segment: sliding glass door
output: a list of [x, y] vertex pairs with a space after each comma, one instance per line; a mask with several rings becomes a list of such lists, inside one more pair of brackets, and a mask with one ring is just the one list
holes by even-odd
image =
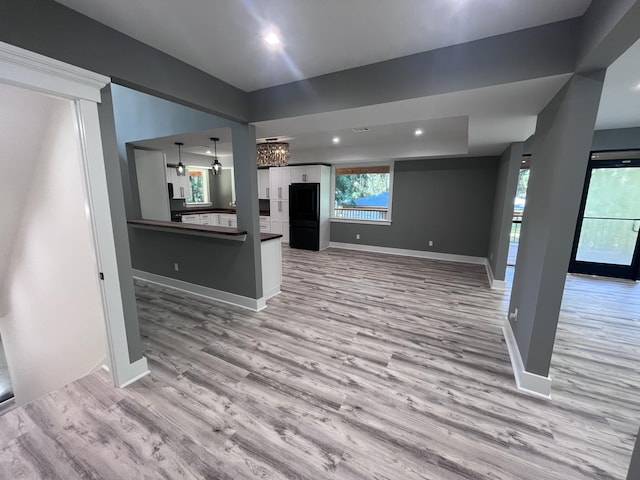
[[589, 165], [569, 272], [608, 276], [631, 279], [637, 279], [640, 260], [639, 232], [640, 228], [640, 152], [606, 152], [593, 154]]

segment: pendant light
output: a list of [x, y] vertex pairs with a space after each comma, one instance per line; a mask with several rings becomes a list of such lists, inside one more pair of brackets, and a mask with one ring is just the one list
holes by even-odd
[[215, 175], [219, 174], [221, 170], [222, 166], [217, 157], [217, 143], [220, 139], [216, 137], [211, 137], [210, 140], [214, 142], [214, 159], [211, 165], [214, 176]]
[[180, 176], [185, 176], [186, 174], [186, 169], [184, 164], [182, 163], [181, 158], [181, 146], [184, 144], [181, 142], [175, 142], [175, 143], [178, 147], [179, 161], [176, 167], [177, 175]]

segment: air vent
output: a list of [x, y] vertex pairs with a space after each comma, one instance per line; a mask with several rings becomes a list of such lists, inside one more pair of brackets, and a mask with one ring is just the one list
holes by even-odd
[[358, 128], [353, 128], [352, 131], [356, 133], [361, 133], [370, 131], [371, 130], [367, 127], [362, 127]]

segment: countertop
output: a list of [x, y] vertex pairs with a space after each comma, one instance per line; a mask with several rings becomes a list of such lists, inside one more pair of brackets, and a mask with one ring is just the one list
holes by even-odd
[[[183, 215], [198, 214], [216, 213], [223, 214], [236, 214], [236, 209], [223, 209], [201, 208], [192, 208], [194, 209], [182, 210], [172, 210], [171, 213], [179, 213]], [[260, 216], [270, 216], [270, 211], [266, 210], [260, 210]]]
[[[129, 220], [127, 223], [134, 227], [165, 231], [172, 231], [176, 232], [180, 231], [189, 234], [193, 234], [209, 236], [215, 238], [226, 238], [230, 240], [244, 241], [246, 239], [247, 231], [235, 228], [204, 225], [175, 222], [171, 222], [151, 220]], [[282, 234], [262, 233], [260, 235], [261, 242], [279, 238], [281, 238]]]

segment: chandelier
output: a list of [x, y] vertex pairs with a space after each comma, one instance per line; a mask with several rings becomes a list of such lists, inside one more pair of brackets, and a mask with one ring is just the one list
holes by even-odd
[[275, 139], [266, 139], [267, 143], [261, 143], [257, 144], [257, 165], [260, 167], [279, 167], [288, 165], [289, 155], [289, 143], [277, 142], [277, 138]]

